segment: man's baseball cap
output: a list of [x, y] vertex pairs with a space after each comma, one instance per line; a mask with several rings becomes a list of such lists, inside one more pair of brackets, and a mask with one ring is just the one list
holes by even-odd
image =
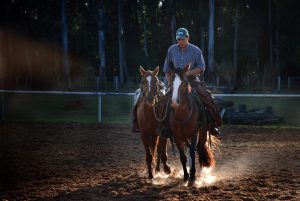
[[176, 40], [181, 39], [183, 39], [189, 36], [188, 30], [184, 28], [179, 28], [176, 32]]

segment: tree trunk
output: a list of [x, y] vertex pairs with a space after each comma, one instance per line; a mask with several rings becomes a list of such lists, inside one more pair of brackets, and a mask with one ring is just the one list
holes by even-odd
[[220, 4], [219, 6], [219, 10], [220, 24], [220, 28], [219, 32], [220, 36], [219, 53], [220, 57], [220, 63], [222, 63], [224, 55], [223, 50], [223, 41], [224, 25], [224, 16], [222, 10], [223, 9], [222, 5], [222, 1], [220, 1], [219, 4]]
[[201, 46], [201, 50], [204, 55], [205, 49], [205, 26], [201, 25], [200, 28], [201, 32], [200, 30], [200, 36]]
[[206, 36], [205, 32], [206, 31], [205, 29], [205, 25], [202, 24], [204, 24], [202, 19], [205, 17], [203, 17], [204, 15], [203, 2], [201, 1], [199, 1], [199, 8], [200, 16], [199, 14], [200, 22], [200, 43], [201, 43], [200, 45], [202, 53], [204, 54], [205, 50], [205, 34]]
[[145, 8], [142, 9], [144, 10], [143, 17], [143, 30], [144, 46], [144, 51], [146, 62], [147, 64], [147, 59], [149, 55], [148, 54], [147, 39], [147, 28], [146, 21], [145, 12]]
[[125, 79], [127, 75], [127, 70], [125, 58], [125, 39], [124, 34], [123, 11], [123, 0], [118, 0], [118, 27], [119, 33], [118, 31], [119, 49], [119, 69], [120, 83], [123, 84], [125, 83]]
[[233, 53], [233, 65], [235, 72], [236, 70], [236, 75], [233, 75], [233, 82], [231, 82], [235, 85], [237, 84], [236, 81], [238, 80], [235, 78], [239, 77], [239, 72], [237, 67], [238, 65], [238, 16], [239, 18], [238, 14], [239, 10], [238, 0], [235, 0], [235, 9], [234, 26], [234, 36]]
[[26, 64], [27, 68], [27, 76], [26, 84], [27, 86], [25, 87], [31, 86], [32, 82], [32, 74], [31, 57], [31, 50], [32, 49], [28, 48], [27, 40], [24, 36], [23, 43], [24, 51]]
[[272, 0], [269, 0], [268, 3], [268, 17], [269, 33], [269, 63], [272, 68], [273, 66], [273, 53], [272, 49], [273, 51], [272, 35], [272, 14], [271, 12]]
[[171, 25], [170, 23], [171, 27], [171, 32], [172, 44], [176, 44], [176, 37], [175, 39], [176, 31], [176, 16], [174, 15], [172, 15], [171, 20]]
[[70, 68], [69, 64], [68, 55], [68, 33], [67, 22], [67, 18], [65, 10], [65, 0], [61, 0], [61, 14], [62, 36], [63, 54], [63, 61], [64, 73], [65, 79], [67, 80], [68, 86], [69, 91], [71, 88]]
[[0, 50], [0, 88], [4, 89], [4, 80], [5, 76], [4, 67], [6, 62], [5, 61], [6, 59], [2, 50], [3, 50], [5, 46], [4, 45], [5, 38], [4, 40], [4, 34], [0, 28], [0, 46], [1, 44], [0, 48], [1, 52]]
[[209, 36], [208, 53], [208, 81], [210, 82], [214, 82], [215, 80], [213, 77], [215, 69], [214, 71], [214, 0], [209, 0], [209, 28], [208, 32]]
[[279, 75], [281, 74], [280, 63], [280, 56], [279, 45], [280, 47], [279, 40], [279, 24], [280, 26], [279, 19], [280, 19], [279, 14], [280, 16], [279, 11], [279, 7], [278, 2], [274, 2], [276, 3], [276, 33], [275, 37], [276, 53], [276, 65], [275, 65]]
[[123, 54], [122, 47], [123, 33], [124, 29], [123, 31], [122, 16], [122, 0], [118, 0], [118, 36], [119, 52], [119, 71], [120, 81], [123, 85], [124, 81], [124, 77], [123, 70], [124, 72], [123, 65]]
[[[99, 61], [99, 76], [100, 80], [105, 82], [107, 81], [106, 72], [106, 68], [105, 70], [106, 64], [106, 59], [105, 54], [106, 56], [105, 49], [105, 32], [104, 28], [105, 28], [104, 24], [105, 20], [105, 13], [104, 2], [105, 1], [101, 0], [99, 2], [98, 15], [99, 13], [98, 24], [98, 35]], [[100, 86], [100, 83], [98, 83], [98, 86]]]
[[255, 35], [257, 35], [256, 38], [256, 48], [255, 53], [256, 51], [256, 73], [260, 72], [259, 71], [259, 54], [258, 39], [258, 34]]
[[166, 1], [167, 5], [167, 9], [169, 14], [170, 20], [171, 39], [172, 44], [176, 44], [176, 18], [175, 1], [173, 0], [168, 0], [170, 1]]

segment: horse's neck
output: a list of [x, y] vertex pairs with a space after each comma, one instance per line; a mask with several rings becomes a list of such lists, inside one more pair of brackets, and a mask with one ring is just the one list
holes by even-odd
[[192, 92], [187, 92], [184, 96], [183, 102], [185, 102], [184, 107], [189, 110], [192, 109], [193, 103], [192, 96]]
[[192, 104], [191, 93], [186, 93], [186, 95], [182, 97], [181, 104], [179, 107], [175, 108], [175, 110], [176, 116], [181, 117], [179, 116], [184, 117], [185, 117], [185, 115], [189, 113], [193, 108], [192, 109], [193, 105]]
[[147, 97], [143, 96], [141, 98], [140, 107], [141, 105], [144, 111], [149, 110], [153, 110], [152, 107], [149, 106], [146, 102], [146, 98]]

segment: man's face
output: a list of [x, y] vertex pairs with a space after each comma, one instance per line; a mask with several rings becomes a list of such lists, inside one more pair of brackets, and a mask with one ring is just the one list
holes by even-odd
[[179, 38], [178, 37], [177, 42], [180, 47], [181, 48], [185, 48], [186, 47], [188, 43], [189, 37], [184, 37], [186, 38]]

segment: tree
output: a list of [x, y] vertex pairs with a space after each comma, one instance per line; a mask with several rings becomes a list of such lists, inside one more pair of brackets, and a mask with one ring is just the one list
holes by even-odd
[[213, 81], [214, 71], [215, 70], [214, 67], [214, 0], [210, 0], [209, 3], [209, 22], [208, 35], [209, 39], [208, 50], [208, 81]]
[[118, 32], [119, 50], [119, 69], [120, 83], [123, 84], [126, 82], [127, 72], [126, 60], [125, 53], [125, 43], [124, 28], [123, 17], [124, 19], [123, 12], [123, 0], [118, 0]]
[[273, 49], [272, 32], [272, 0], [268, 0], [268, 20], [269, 36], [269, 64], [272, 68], [273, 66]]
[[[233, 50], [233, 67], [236, 71], [237, 70], [238, 66], [238, 21], [239, 13], [238, 15], [239, 9], [239, 5], [238, 0], [235, 0], [235, 8], [234, 25], [234, 33]], [[237, 81], [236, 77], [240, 77], [237, 75], [232, 79], [234, 79], [233, 82], [235, 85], [238, 83], [234, 83]], [[238, 71], [235, 72], [239, 73], [238, 72]]]
[[61, 0], [61, 22], [62, 32], [61, 30], [62, 37], [63, 53], [63, 63], [65, 79], [66, 79], [68, 84], [68, 88], [70, 91], [71, 87], [70, 68], [68, 56], [68, 35], [67, 18], [65, 8], [65, 0]]
[[[106, 68], [105, 70], [106, 65], [105, 42], [105, 32], [104, 28], [105, 16], [104, 2], [103, 0], [99, 0], [98, 15], [99, 16], [98, 21], [98, 36], [99, 60], [99, 76], [102, 81], [106, 82], [107, 79], [106, 74]], [[98, 85], [99, 87], [99, 82]]]

